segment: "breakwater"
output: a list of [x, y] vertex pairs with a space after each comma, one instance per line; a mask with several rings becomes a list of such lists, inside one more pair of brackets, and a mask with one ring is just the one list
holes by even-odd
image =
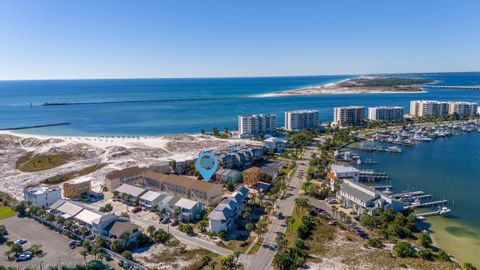
[[26, 126], [16, 127], [4, 128], [0, 128], [0, 131], [6, 131], [19, 130], [37, 128], [50, 127], [57, 126], [61, 126], [70, 125], [70, 123], [68, 122], [62, 122], [60, 123], [44, 124], [38, 125]]

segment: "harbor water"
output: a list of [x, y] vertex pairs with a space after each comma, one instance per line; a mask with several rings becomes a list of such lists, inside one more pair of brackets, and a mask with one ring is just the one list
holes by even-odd
[[379, 162], [365, 167], [380, 171], [387, 171], [391, 177], [386, 183], [392, 183], [394, 193], [405, 191], [415, 191], [420, 190], [433, 195], [433, 200], [447, 199], [452, 212], [448, 217], [437, 216], [427, 217], [425, 227], [432, 232], [432, 237], [435, 244], [452, 254], [461, 262], [470, 262], [480, 267], [480, 204], [479, 200], [480, 188], [480, 167], [478, 162], [480, 158], [480, 133], [474, 131], [460, 135], [434, 139], [430, 142], [420, 142], [410, 147], [402, 146], [402, 153], [372, 152], [359, 152], [362, 159], [369, 158]]

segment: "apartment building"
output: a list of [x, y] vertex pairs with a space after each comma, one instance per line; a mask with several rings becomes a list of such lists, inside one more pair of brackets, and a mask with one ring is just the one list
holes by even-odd
[[434, 116], [447, 115], [449, 112], [449, 103], [447, 102], [440, 101], [422, 100], [419, 100], [415, 101], [411, 101], [410, 104], [410, 115], [414, 116], [415, 117], [423, 117]]
[[222, 185], [210, 183], [203, 181], [182, 176], [174, 175], [168, 175], [150, 171], [146, 171], [144, 174], [144, 185], [149, 188], [153, 188], [162, 191], [184, 198], [197, 201], [208, 206], [213, 206], [217, 204], [221, 201], [223, 193]]
[[63, 183], [63, 196], [66, 198], [79, 198], [84, 194], [88, 194], [92, 192], [91, 181], [92, 180], [88, 177], [81, 177], [83, 178], [74, 179], [70, 181]]
[[245, 187], [241, 187], [231, 194], [228, 198], [224, 200], [218, 205], [215, 208], [208, 216], [209, 222], [209, 230], [212, 232], [218, 233], [222, 231], [229, 231], [234, 223], [236, 219], [242, 212], [247, 202], [249, 190]]
[[61, 189], [56, 186], [51, 186], [53, 187], [48, 186], [40, 185], [42, 186], [29, 187], [24, 189], [24, 197], [25, 201], [30, 202], [34, 205], [45, 209], [57, 201], [61, 199]]
[[276, 127], [276, 114], [257, 114], [259, 115], [254, 115], [238, 116], [238, 129], [240, 136], [256, 135], [274, 132]]
[[284, 129], [291, 131], [300, 131], [306, 129], [314, 129], [319, 127], [319, 110], [298, 110], [296, 111], [285, 112], [285, 124]]
[[143, 172], [145, 172], [148, 168], [141, 168], [136, 166], [134, 167], [130, 167], [125, 169], [113, 171], [107, 174], [105, 178], [105, 185], [108, 191], [112, 191], [116, 189], [124, 183], [141, 183], [143, 180]]
[[249, 147], [243, 147], [234, 146], [218, 152], [217, 151], [216, 155], [222, 167], [228, 169], [237, 169], [242, 170], [242, 169], [251, 167], [255, 162], [262, 159], [264, 154], [264, 151], [262, 147], [253, 146]]
[[333, 123], [338, 126], [352, 126], [359, 125], [363, 123], [365, 119], [365, 107], [361, 106], [349, 106], [345, 107], [335, 107], [334, 110], [334, 119]]
[[368, 110], [368, 119], [372, 121], [395, 121], [402, 120], [403, 118], [404, 112], [404, 108], [403, 107], [393, 106], [382, 106], [378, 107], [369, 107]]
[[478, 104], [473, 102], [449, 102], [449, 106], [448, 111], [449, 114], [455, 114], [465, 116], [472, 115], [476, 115], [478, 110]]

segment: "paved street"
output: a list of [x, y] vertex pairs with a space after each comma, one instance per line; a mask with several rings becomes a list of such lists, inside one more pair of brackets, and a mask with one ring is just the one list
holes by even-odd
[[[160, 224], [157, 220], [153, 220], [151, 216], [157, 216], [149, 212], [144, 212], [142, 211], [136, 214], [128, 211], [130, 218], [133, 223], [145, 228], [151, 225], [155, 226], [157, 228], [161, 228], [166, 231], [168, 231], [176, 238], [183, 243], [195, 247], [202, 248], [221, 255], [227, 256], [233, 254], [233, 251], [225, 248], [220, 247], [213, 243], [195, 236], [189, 236], [185, 233], [181, 232], [177, 229], [179, 227], [174, 227], [164, 224]], [[85, 206], [94, 210], [97, 210], [106, 203], [104, 202], [99, 202], [92, 204], [86, 204]], [[123, 209], [115, 212], [115, 214], [119, 215], [127, 209]]]
[[[270, 226], [268, 231], [264, 237], [264, 243], [256, 254], [248, 255], [242, 255], [239, 260], [244, 264], [245, 269], [260, 270], [264, 270], [269, 268], [277, 251], [276, 238], [277, 234], [286, 230], [286, 219], [281, 220], [276, 216], [275, 216]], [[309, 161], [313, 153], [317, 151], [316, 147], [308, 147], [305, 151], [303, 159], [297, 162], [298, 167], [289, 184], [286, 198], [282, 200], [277, 200], [274, 206], [278, 206], [278, 213], [282, 213], [285, 217], [292, 215], [295, 204], [295, 200], [298, 196], [306, 173], [309, 165]]]
[[27, 266], [34, 266], [38, 267], [42, 261], [44, 262], [43, 267], [57, 265], [58, 265], [59, 261], [64, 264], [84, 263], [84, 259], [79, 252], [80, 248], [74, 249], [70, 249], [68, 246], [70, 239], [66, 236], [48, 228], [32, 219], [26, 218], [19, 218], [15, 216], [1, 221], [1, 223], [5, 225], [9, 233], [8, 239], [14, 241], [18, 239], [25, 239], [29, 242], [23, 245], [24, 250], [33, 244], [38, 244], [42, 246], [42, 250], [46, 253], [43, 257], [35, 257], [31, 260], [26, 262], [11, 262], [6, 259], [5, 253], [9, 248], [5, 245], [0, 245], [0, 265], [13, 266], [22, 269]]

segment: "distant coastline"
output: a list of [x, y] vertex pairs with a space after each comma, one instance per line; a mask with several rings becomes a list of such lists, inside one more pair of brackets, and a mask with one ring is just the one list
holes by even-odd
[[435, 81], [430, 80], [407, 78], [376, 76], [361, 76], [343, 80], [333, 83], [329, 83], [324, 85], [307, 87], [293, 90], [281, 91], [260, 95], [256, 96], [259, 97], [296, 96], [311, 95], [323, 95], [328, 94], [332, 95], [343, 94], [362, 94], [385, 93], [409, 93], [413, 92], [418, 93], [425, 92], [422, 87], [416, 84], [428, 84]]

